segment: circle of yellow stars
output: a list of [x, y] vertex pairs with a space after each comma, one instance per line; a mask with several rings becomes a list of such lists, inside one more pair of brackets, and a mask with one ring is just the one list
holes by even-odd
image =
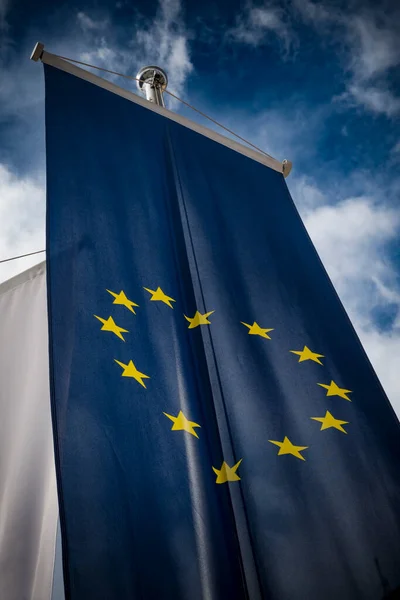
[[[166, 412], [162, 413], [172, 422], [171, 431], [183, 431], [199, 439], [196, 429], [201, 428], [200, 424], [188, 419], [181, 409], [176, 417]], [[277, 456], [290, 455], [302, 461], [306, 460], [302, 453], [308, 450], [308, 446], [296, 445], [285, 435], [283, 440], [268, 440], [268, 442], [278, 447]], [[219, 469], [212, 467], [216, 477], [216, 484], [238, 481], [242, 478], [236, 473], [242, 461], [242, 458], [231, 467], [224, 461]], [[115, 363], [122, 369], [121, 376], [131, 378], [138, 382], [146, 390], [145, 380], [151, 377], [140, 371], [130, 358], [127, 364], [114, 358]], [[350, 422], [336, 418], [327, 410], [324, 416], [309, 417], [311, 420], [321, 423], [320, 430], [335, 429], [345, 434], [349, 433], [343, 427]], [[130, 333], [128, 330], [116, 324], [111, 315], [106, 319], [94, 314], [96, 319], [102, 323], [101, 331], [111, 332], [120, 339], [125, 342], [123, 334]], [[313, 351], [305, 345], [302, 350], [289, 350], [289, 352], [299, 357], [297, 363], [311, 361], [323, 366], [324, 355]], [[341, 387], [332, 379], [329, 383], [319, 383], [315, 384], [326, 390], [326, 397], [336, 396], [351, 402], [349, 395], [352, 391]], [[107, 289], [106, 291], [114, 298], [113, 304], [123, 306], [136, 316], [135, 308], [141, 306], [129, 299], [123, 289], [118, 293]], [[143, 289], [150, 294], [149, 301], [162, 303], [172, 309], [176, 300], [169, 296], [158, 286], [155, 290], [145, 287]], [[201, 313], [197, 309], [193, 317], [183, 316], [189, 322], [188, 329], [192, 329], [206, 325], [211, 325], [210, 317], [215, 311]], [[272, 339], [269, 333], [275, 330], [271, 328], [261, 327], [255, 320], [252, 325], [241, 320], [242, 325], [247, 328], [248, 335], [257, 336], [268, 340]]]

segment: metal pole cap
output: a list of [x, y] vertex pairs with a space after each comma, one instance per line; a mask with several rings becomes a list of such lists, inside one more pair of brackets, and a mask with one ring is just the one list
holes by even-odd
[[41, 58], [44, 50], [44, 44], [37, 42], [31, 54], [30, 59], [36, 62]]
[[144, 84], [149, 84], [163, 91], [165, 90], [168, 84], [168, 79], [167, 75], [164, 70], [159, 67], [155, 66], [145, 66], [138, 72], [137, 77], [137, 86], [140, 91], [143, 91]]

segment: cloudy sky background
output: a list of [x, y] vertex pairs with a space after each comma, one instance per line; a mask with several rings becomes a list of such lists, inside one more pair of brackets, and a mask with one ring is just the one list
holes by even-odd
[[[44, 121], [44, 85], [41, 65], [28, 60], [36, 40], [44, 42], [47, 50], [134, 76], [144, 64], [158, 64], [167, 70], [171, 90], [277, 158], [293, 160], [294, 168], [286, 182], [324, 263], [394, 407], [400, 416], [399, 358], [400, 354], [400, 204], [400, 46], [396, 37], [400, 29], [400, 5], [395, 2], [373, 3], [296, 0], [281, 2], [226, 2], [165, 0], [132, 3], [125, 0], [57, 3], [0, 0], [0, 259], [44, 248], [45, 174]], [[0, 265], [0, 282], [42, 260], [40, 255]], [[173, 100], [168, 107], [204, 124], [203, 120]], [[127, 80], [113, 79], [120, 85], [136, 90]]]

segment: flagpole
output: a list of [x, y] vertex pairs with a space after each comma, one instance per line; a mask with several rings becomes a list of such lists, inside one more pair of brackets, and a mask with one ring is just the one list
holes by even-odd
[[148, 66], [141, 68], [137, 75], [137, 86], [139, 90], [145, 94], [147, 100], [165, 108], [163, 93], [168, 84], [168, 77], [164, 70], [156, 66]]

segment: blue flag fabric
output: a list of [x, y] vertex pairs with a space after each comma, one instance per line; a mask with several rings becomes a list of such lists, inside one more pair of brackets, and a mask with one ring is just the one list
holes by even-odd
[[372, 600], [388, 599], [400, 584], [400, 459], [399, 424], [294, 207], [282, 175], [164, 117], [76, 77], [46, 65], [47, 225], [49, 317], [52, 400], [63, 544], [64, 574], [67, 600], [177, 599]]

